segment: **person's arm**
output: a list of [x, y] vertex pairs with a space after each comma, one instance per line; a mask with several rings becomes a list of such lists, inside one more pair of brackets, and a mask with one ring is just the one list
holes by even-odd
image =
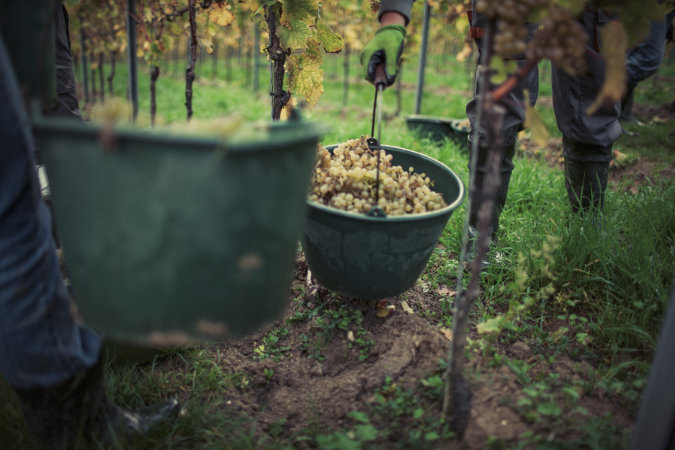
[[403, 44], [406, 34], [406, 26], [410, 19], [410, 11], [413, 0], [386, 0], [381, 2], [378, 17], [381, 26], [376, 32], [374, 37], [364, 48], [361, 54], [361, 62], [364, 68], [364, 78], [369, 81], [375, 83], [379, 65], [384, 67], [384, 83], [388, 86], [394, 83], [398, 72], [399, 61], [403, 48]]
[[[382, 25], [400, 25], [407, 26], [410, 20], [411, 14], [411, 10], [414, 0], [381, 0], [378, 15], [378, 19]], [[394, 16], [397, 14], [402, 16], [403, 22], [399, 22], [400, 18]], [[397, 22], [385, 23], [385, 20], [394, 20]], [[391, 13], [396, 13], [392, 17]], [[390, 16], [386, 18], [385, 16]]]

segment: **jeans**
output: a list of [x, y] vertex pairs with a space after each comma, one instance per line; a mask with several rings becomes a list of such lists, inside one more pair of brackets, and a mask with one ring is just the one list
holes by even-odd
[[102, 340], [99, 335], [76, 320], [71, 309], [71, 299], [61, 277], [51, 231], [51, 216], [41, 197], [34, 161], [34, 145], [19, 89], [3, 40], [0, 36], [0, 372], [11, 386], [22, 389], [44, 388], [62, 383], [93, 366], [99, 358]]

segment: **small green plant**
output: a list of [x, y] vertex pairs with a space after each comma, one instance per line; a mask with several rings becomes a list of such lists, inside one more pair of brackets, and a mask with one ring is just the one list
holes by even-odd
[[514, 272], [514, 279], [508, 286], [511, 298], [509, 302], [508, 309], [505, 314], [500, 314], [477, 325], [477, 331], [486, 337], [491, 343], [505, 329], [518, 331], [518, 322], [524, 320], [526, 314], [533, 305], [550, 297], [556, 292], [553, 283], [557, 278], [552, 269], [555, 262], [554, 254], [559, 246], [560, 238], [550, 235], [547, 240], [543, 242], [541, 250], [531, 250], [528, 256], [521, 253], [517, 259], [517, 266]]
[[260, 345], [256, 345], [254, 349], [254, 353], [257, 360], [261, 361], [268, 358], [272, 358], [276, 362], [280, 361], [283, 357], [283, 353], [288, 351], [292, 347], [288, 346], [280, 346], [279, 343], [284, 337], [288, 335], [289, 330], [287, 326], [282, 326], [273, 330], [262, 339], [262, 343]]

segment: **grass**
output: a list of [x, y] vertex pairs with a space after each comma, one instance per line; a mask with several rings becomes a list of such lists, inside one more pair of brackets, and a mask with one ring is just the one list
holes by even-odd
[[[570, 216], [562, 172], [535, 160], [518, 157], [501, 223], [499, 246], [501, 264], [492, 264], [483, 277], [484, 294], [472, 313], [473, 325], [506, 313], [511, 305], [528, 304], [528, 308], [514, 309], [497, 337], [472, 342], [471, 351], [484, 355], [492, 362], [477, 377], [503, 365], [515, 374], [525, 396], [510, 403], [533, 426], [516, 443], [490, 440], [487, 448], [537, 447], [542, 448], [616, 448], [626, 445], [627, 431], [614, 423], [612, 417], [593, 417], [576, 424], [561, 411], [572, 408], [577, 396], [600, 391], [613, 395], [634, 418], [675, 275], [675, 187], [671, 181], [646, 183], [634, 192], [609, 191], [601, 227], [589, 218]], [[224, 371], [222, 356], [207, 345], [183, 349], [164, 357], [174, 366], [172, 371], [159, 370], [159, 359], [146, 366], [109, 366], [107, 392], [119, 405], [135, 408], [154, 403], [162, 397], [177, 395], [183, 402], [188, 413], [146, 439], [135, 443], [132, 448], [216, 448], [226, 441], [228, 448], [288, 448], [303, 444], [323, 448], [360, 448], [391, 441], [408, 448], [432, 448], [450, 437], [450, 431], [432, 412], [442, 396], [441, 367], [407, 391], [388, 381], [374, 393], [372, 409], [350, 413], [351, 422], [330, 431], [308, 424], [303, 433], [283, 438], [284, 422], [270, 425], [262, 441], [250, 417], [228, 404], [232, 392], [252, 390], [247, 373]], [[324, 95], [314, 110], [303, 112], [307, 119], [331, 124], [332, 128], [322, 142], [334, 143], [369, 133], [373, 86], [361, 81], [356, 58], [352, 59], [348, 105], [343, 107], [341, 56], [329, 56]], [[266, 72], [261, 72], [261, 89], [253, 95], [244, 70], [234, 65], [230, 83], [199, 77], [212, 71], [211, 63], [199, 67], [194, 97], [194, 117], [206, 119], [237, 111], [250, 120], [265, 119], [269, 113]], [[402, 113], [395, 117], [396, 97], [394, 89], [386, 90], [384, 100], [388, 120], [383, 125], [383, 142], [417, 150], [443, 161], [467, 183], [467, 156], [461, 147], [449, 141], [439, 144], [407, 132], [404, 116], [414, 109], [415, 60], [403, 69]], [[451, 69], [431, 62], [421, 113], [447, 117], [463, 117], [464, 106], [470, 92], [472, 75], [465, 64], [452, 63]], [[305, 343], [308, 356], [320, 359], [322, 347], [349, 324], [361, 331], [353, 345], [360, 358], [367, 359], [372, 345], [362, 324], [362, 316], [343, 306], [315, 305], [295, 321], [302, 323], [311, 320], [314, 325]], [[575, 384], [564, 384], [552, 372], [545, 376], [534, 371], [532, 362], [505, 355], [500, 346], [525, 339], [541, 361], [551, 362], [564, 356], [591, 361], [594, 369]], [[463, 214], [461, 208], [451, 218], [422, 280], [432, 285], [454, 285], [457, 267], [454, 257], [460, 247]], [[639, 127], [638, 137], [620, 139], [618, 146], [633, 154], [673, 165], [672, 121]], [[158, 108], [162, 123], [185, 120], [183, 77], [168, 64], [158, 82]], [[0, 385], [0, 447], [29, 448], [7, 384]], [[293, 322], [271, 330], [251, 358], [279, 360], [285, 356], [284, 328]], [[140, 71], [140, 126], [147, 126], [149, 105], [147, 72]], [[664, 87], [646, 81], [637, 88], [636, 102], [657, 101]], [[559, 136], [550, 106], [537, 106], [552, 136]], [[572, 441], [550, 438], [552, 432], [563, 426], [578, 430]], [[119, 64], [114, 93], [124, 94], [126, 73], [124, 64]], [[442, 314], [429, 315], [427, 319], [448, 327], [453, 320], [445, 308]], [[675, 61], [667, 59], [661, 73], [673, 74]], [[550, 96], [550, 83], [542, 81], [540, 97]], [[553, 235], [558, 243], [547, 253], [541, 250], [552, 242]], [[222, 61], [217, 71], [223, 79], [226, 69]], [[548, 70], [542, 67], [542, 79], [551, 79]], [[585, 417], [577, 408], [574, 416]]]

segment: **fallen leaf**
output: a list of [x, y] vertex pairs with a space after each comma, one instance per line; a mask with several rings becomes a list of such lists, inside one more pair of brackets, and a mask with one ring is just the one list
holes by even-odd
[[386, 300], [381, 300], [376, 303], [376, 315], [381, 318], [385, 318], [395, 311], [395, 306], [393, 305], [388, 305], [386, 304]]
[[408, 305], [406, 301], [402, 301], [401, 304], [403, 311], [409, 314], [414, 314], [414, 312], [412, 308]]
[[450, 288], [445, 285], [441, 285], [438, 289], [437, 292], [439, 295], [453, 297], [456, 295], [456, 290]]
[[624, 162], [627, 157], [627, 155], [623, 153], [616, 149], [614, 149], [613, 154], [615, 160], [619, 163], [620, 163]]
[[453, 340], [453, 331], [447, 328], [442, 328], [439, 331], [448, 341], [452, 342]]
[[356, 339], [355, 338], [353, 331], [349, 330], [347, 334], [347, 339], [351, 342], [352, 342]]

